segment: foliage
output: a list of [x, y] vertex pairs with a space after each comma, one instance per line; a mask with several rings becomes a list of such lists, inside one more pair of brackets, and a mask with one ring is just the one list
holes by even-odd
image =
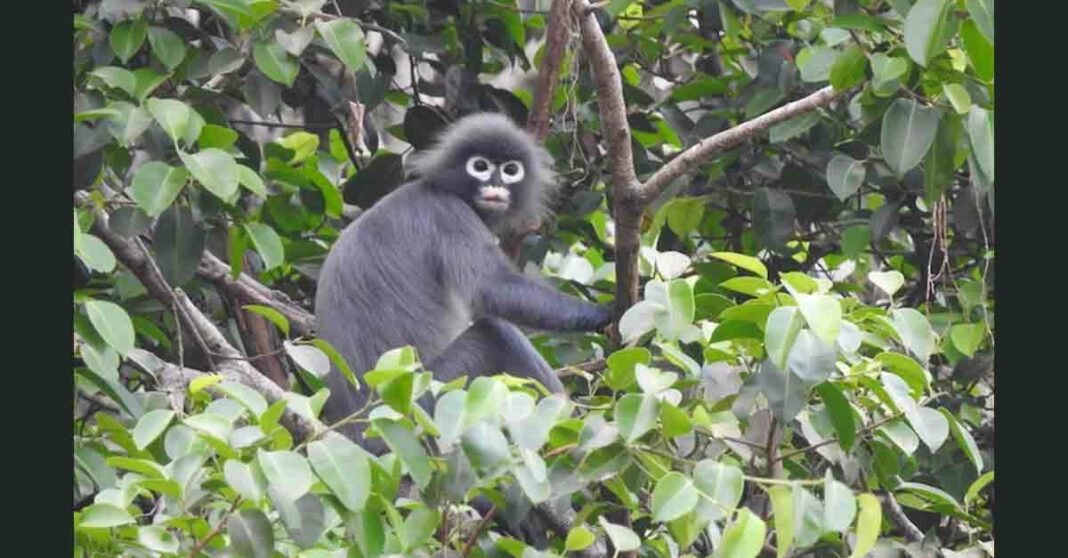
[[[682, 0], [604, 3], [595, 13], [619, 62], [638, 177], [647, 177], [690, 145], [830, 83], [846, 95], [829, 107], [784, 121], [669, 186], [646, 213], [639, 262], [644, 297], [619, 320], [620, 346], [601, 334], [534, 334], [535, 345], [565, 376], [572, 397], [553, 396], [508, 375], [440, 385], [407, 348], [389, 352], [360, 384], [333, 349], [297, 324], [285, 306], [308, 306], [321, 260], [343, 226], [402, 182], [406, 153], [425, 147], [444, 123], [468, 112], [493, 109], [525, 122], [534, 98], [532, 74], [543, 61], [548, 2], [453, 1], [103, 0], [75, 2], [74, 31], [75, 484], [73, 488], [76, 555], [223, 556], [535, 555], [616, 551], [662, 556], [859, 556], [886, 551], [993, 554], [993, 0]], [[554, 127], [546, 139], [563, 183], [553, 221], [523, 241], [518, 259], [574, 295], [609, 302], [615, 283], [615, 224], [597, 100], [582, 44], [575, 35], [553, 94]], [[332, 362], [373, 399], [352, 421], [363, 421], [391, 450], [377, 457], [330, 430], [299, 436], [292, 415], [314, 421], [327, 395], [321, 379]], [[181, 326], [189, 314], [145, 279], [155, 268], [170, 293], [188, 294], [250, 363], [285, 390], [279, 398], [235, 376], [217, 346]], [[105, 233], [105, 228], [143, 250], [152, 265], [138, 267]], [[529, 533], [545, 510], [572, 510], [567, 524]], [[468, 505], [487, 498], [497, 519], [481, 522]], [[241, 281], [271, 295], [251, 301], [230, 288]], [[429, 389], [439, 398], [432, 412], [413, 403]], [[231, 268], [220, 278], [204, 266], [214, 255]], [[191, 370], [176, 388], [166, 371]]]

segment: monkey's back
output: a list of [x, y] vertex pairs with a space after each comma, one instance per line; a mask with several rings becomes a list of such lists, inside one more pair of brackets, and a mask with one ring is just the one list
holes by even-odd
[[[453, 234], [490, 234], [466, 205], [454, 196], [434, 192], [417, 182], [407, 184], [382, 199], [343, 231], [325, 261], [319, 276], [315, 305], [318, 335], [337, 349], [358, 376], [372, 368], [380, 355], [387, 350], [406, 345], [415, 346], [423, 363], [432, 359], [466, 328], [471, 319], [469, 304], [445, 285], [437, 265], [443, 240]], [[341, 418], [366, 401], [366, 385], [356, 394], [335, 370], [327, 379], [332, 395], [324, 409], [325, 418], [332, 421]]]

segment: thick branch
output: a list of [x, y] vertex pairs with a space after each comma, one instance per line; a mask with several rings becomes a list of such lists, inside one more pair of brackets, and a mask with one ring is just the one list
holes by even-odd
[[[128, 239], [111, 230], [107, 223], [107, 216], [102, 210], [93, 210], [97, 212], [92, 231], [107, 244], [120, 262], [129, 269], [145, 286], [150, 296], [169, 306], [174, 305], [182, 325], [194, 335], [209, 359], [217, 363], [214, 370], [227, 377], [254, 389], [272, 403], [284, 399], [284, 391], [250, 364], [240, 352], [230, 344], [215, 325], [192, 302], [183, 292], [171, 289], [148, 256], [138, 246], [136, 241]], [[317, 432], [323, 426], [318, 421], [310, 420], [287, 410], [282, 421], [297, 437], [302, 439]], [[89, 205], [89, 196], [84, 192], [77, 192], [74, 197], [79, 206]]]
[[243, 272], [235, 279], [230, 276], [230, 266], [208, 252], [205, 252], [197, 269], [198, 275], [212, 282], [220, 289], [250, 303], [271, 307], [283, 314], [289, 321], [293, 332], [298, 335], [309, 335], [315, 330], [315, 319], [313, 315], [296, 304], [285, 294], [267, 287]]
[[[89, 195], [86, 191], [75, 192], [75, 203], [81, 207], [90, 207], [94, 214], [92, 232], [104, 242], [121, 262], [134, 274], [145, 287], [150, 296], [170, 307], [176, 304], [174, 292], [166, 281], [155, 262], [151, 260], [143, 244], [138, 239], [129, 239], [111, 230], [108, 224], [108, 215], [101, 209], [91, 207]], [[177, 309], [175, 313], [179, 323], [190, 334], [198, 348], [208, 362], [213, 362], [211, 352], [205, 345], [190, 318], [184, 311]]]
[[618, 64], [595, 17], [587, 0], [573, 0], [573, 11], [579, 18], [584, 51], [589, 59], [593, 76], [601, 121], [602, 134], [607, 144], [613, 191], [618, 195], [630, 196], [637, 193], [639, 185], [634, 169], [631, 139]]
[[533, 106], [528, 118], [527, 128], [538, 141], [543, 141], [548, 134], [550, 126], [550, 112], [559, 75], [561, 63], [570, 35], [570, 17], [568, 12], [572, 0], [553, 0], [546, 30], [546, 36], [543, 57], [538, 69], [538, 74], [534, 97]]
[[615, 221], [616, 289], [615, 303], [618, 316], [637, 302], [639, 281], [638, 268], [641, 216], [644, 209], [640, 195], [641, 187], [635, 174], [629, 127], [618, 64], [593, 13], [588, 0], [573, 0], [573, 11], [579, 19], [584, 51], [589, 59], [595, 85], [603, 137], [607, 143], [608, 165], [611, 170], [611, 188], [613, 203], [613, 216]]
[[732, 128], [703, 139], [675, 157], [650, 177], [641, 187], [641, 198], [644, 205], [651, 203], [672, 181], [692, 171], [699, 165], [719, 154], [740, 144], [778, 123], [827, 105], [840, 96], [842, 92], [836, 92], [831, 86], [827, 86], [801, 99], [791, 102]]

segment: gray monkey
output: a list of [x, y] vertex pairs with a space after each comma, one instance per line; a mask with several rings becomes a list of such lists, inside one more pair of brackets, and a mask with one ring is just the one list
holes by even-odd
[[[466, 116], [443, 131], [435, 147], [415, 157], [416, 178], [383, 198], [343, 231], [321, 269], [315, 304], [318, 333], [341, 353], [358, 377], [374, 366], [382, 352], [411, 344], [437, 380], [445, 382], [465, 374], [471, 377], [505, 372], [536, 380], [555, 393], [565, 391], [559, 379], [515, 324], [543, 330], [566, 331], [598, 330], [611, 322], [612, 310], [556, 291], [519, 273], [500, 249], [494, 235], [542, 218], [553, 183], [550, 155], [505, 116], [487, 113]], [[356, 391], [335, 369], [326, 378], [331, 394], [323, 409], [323, 417], [331, 424], [357, 411], [366, 402], [368, 387]], [[376, 452], [385, 448], [361, 437], [362, 428], [350, 423], [340, 431]], [[419, 403], [429, 408], [429, 396]]]

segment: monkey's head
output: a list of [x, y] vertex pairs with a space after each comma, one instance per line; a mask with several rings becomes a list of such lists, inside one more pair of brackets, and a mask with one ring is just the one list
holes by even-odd
[[432, 187], [460, 197], [466, 202], [494, 229], [511, 228], [517, 230], [540, 221], [546, 211], [547, 201], [555, 184], [549, 154], [506, 116], [493, 113], [479, 113], [462, 118], [445, 129], [437, 138], [435, 147], [413, 157], [415, 173]]

